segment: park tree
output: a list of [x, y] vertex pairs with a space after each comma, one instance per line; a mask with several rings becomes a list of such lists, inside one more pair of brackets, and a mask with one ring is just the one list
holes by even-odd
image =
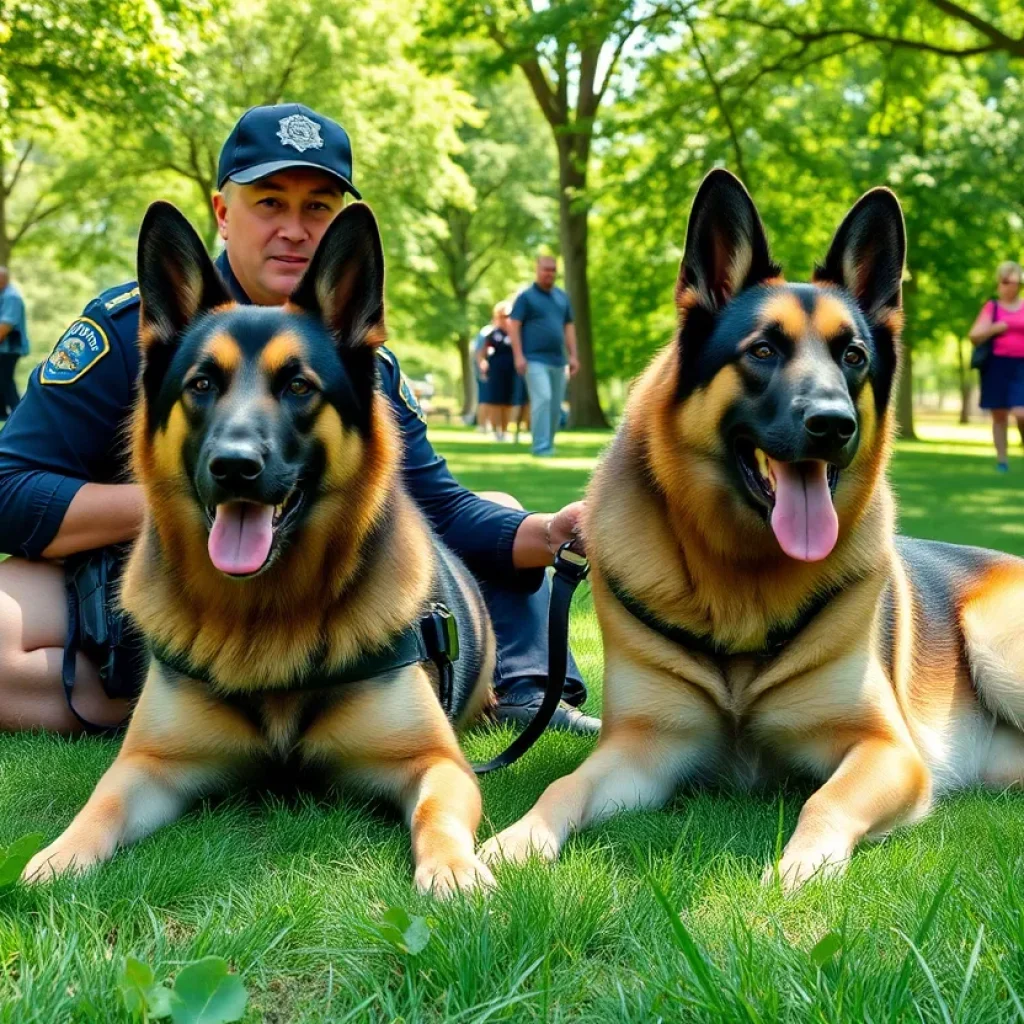
[[460, 127], [460, 147], [452, 159], [464, 177], [424, 197], [418, 210], [423, 228], [405, 249], [399, 302], [407, 307], [418, 338], [438, 344], [454, 344], [458, 352], [462, 377], [462, 414], [471, 413], [475, 403], [475, 380], [471, 348], [477, 330], [490, 319], [493, 303], [508, 298], [532, 276], [531, 259], [550, 235], [556, 219], [552, 161], [544, 144], [544, 127], [520, 80], [503, 78], [476, 88], [477, 113]]
[[518, 67], [550, 129], [557, 154], [560, 239], [566, 286], [574, 306], [581, 367], [570, 387], [573, 425], [592, 427], [606, 425], [597, 390], [596, 360], [589, 277], [590, 176], [595, 140], [601, 139], [601, 110], [622, 68], [646, 48], [656, 47], [660, 36], [678, 28], [679, 7], [688, 8], [687, 0], [669, 0], [665, 5], [637, 0], [433, 0], [425, 18], [427, 34], [442, 57], [483, 40], [488, 46], [478, 51], [483, 65], [495, 71]]
[[1024, 60], [1024, 8], [1015, 0], [986, 0], [968, 5], [951, 0], [805, 0], [782, 11], [759, 0], [725, 0], [718, 8], [719, 15], [738, 23], [760, 28], [773, 36], [773, 44], [782, 46], [782, 62], [794, 56], [801, 58], [838, 47], [845, 53], [859, 46], [881, 47], [889, 51], [902, 50], [955, 59], [1007, 57]]
[[[903, 436], [913, 436], [912, 353], [945, 346], [950, 336], [965, 332], [984, 296], [996, 252], [1013, 253], [1022, 242], [1018, 160], [1024, 127], [1020, 112], [1020, 83], [1005, 56], [964, 63], [911, 47], [884, 47], [828, 38], [814, 48], [790, 47], [781, 37], [767, 46], [764, 26], [724, 18], [699, 22], [697, 44], [667, 51], [646, 64], [630, 97], [621, 97], [608, 116], [617, 120], [617, 137], [596, 177], [595, 221], [598, 237], [595, 279], [607, 308], [601, 318], [617, 336], [603, 339], [609, 363], [636, 365], [671, 329], [669, 297], [685, 228], [685, 212], [696, 183], [709, 166], [722, 163], [742, 173], [763, 212], [777, 253], [792, 276], [807, 277], [846, 208], [865, 189], [883, 183], [895, 188], [904, 206], [910, 240], [905, 367], [897, 408]], [[680, 102], [680, 83], [686, 83], [686, 102]]]
[[[76, 132], [63, 133], [75, 119], [100, 112], [110, 119], [111, 131], [159, 110], [176, 87], [180, 74], [179, 56], [203, 15], [209, 14], [212, 5], [204, 0], [79, 0], [74, 5], [58, 0], [6, 0], [0, 7], [0, 263], [9, 263], [14, 250], [26, 243], [39, 228], [69, 206], [82, 179], [81, 168], [71, 170], [53, 143], [59, 137], [65, 146]], [[28, 201], [19, 202], [19, 188], [33, 193]], [[65, 149], [64, 158], [78, 155]]]

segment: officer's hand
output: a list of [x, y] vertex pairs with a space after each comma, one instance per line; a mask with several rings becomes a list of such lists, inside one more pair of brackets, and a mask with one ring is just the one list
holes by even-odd
[[580, 368], [579, 359], [574, 355], [569, 357], [568, 365], [570, 378], [574, 377]]
[[574, 541], [572, 548], [580, 553], [585, 553], [585, 540], [582, 533], [583, 519], [585, 511], [585, 502], [577, 501], [566, 506], [552, 516], [548, 532], [549, 548], [553, 555], [566, 541]]
[[480, 380], [486, 381], [489, 368], [489, 363], [485, 360], [478, 363], [480, 374]]
[[525, 357], [515, 357], [515, 366], [517, 373], [521, 376], [525, 377], [527, 370], [527, 362]]

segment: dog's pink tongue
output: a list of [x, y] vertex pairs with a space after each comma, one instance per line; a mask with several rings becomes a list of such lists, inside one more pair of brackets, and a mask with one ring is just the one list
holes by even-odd
[[273, 538], [272, 528], [274, 507], [270, 505], [261, 505], [245, 502], [230, 502], [217, 505], [215, 519], [208, 538], [208, 550], [211, 561], [218, 570], [233, 575], [244, 575], [256, 572], [263, 566], [269, 556]]
[[827, 464], [822, 461], [791, 463], [768, 460], [775, 480], [775, 504], [771, 518], [772, 528], [781, 547], [788, 556], [805, 561], [818, 561], [828, 556], [838, 540], [838, 518], [832, 502], [827, 476]]

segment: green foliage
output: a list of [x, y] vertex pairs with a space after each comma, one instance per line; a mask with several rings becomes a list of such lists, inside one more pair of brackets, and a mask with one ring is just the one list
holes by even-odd
[[134, 1019], [149, 1021], [171, 1017], [173, 1024], [231, 1024], [242, 1019], [248, 999], [245, 987], [237, 975], [229, 973], [227, 962], [222, 957], [209, 956], [188, 965], [179, 971], [171, 987], [156, 983], [154, 969], [132, 956], [127, 956], [119, 985], [125, 1008]]
[[[634, 374], [669, 337], [674, 317], [671, 295], [683, 243], [689, 202], [701, 177], [711, 166], [725, 164], [743, 176], [765, 218], [775, 250], [792, 279], [807, 278], [846, 209], [867, 188], [886, 183], [895, 189], [904, 207], [909, 237], [908, 339], [917, 348], [944, 349], [950, 336], [963, 336], [989, 291], [996, 262], [1019, 255], [1024, 244], [1024, 204], [1020, 199], [1018, 157], [1024, 143], [1021, 70], [1024, 63], [999, 56], [959, 62], [940, 54], [829, 36], [828, 25], [855, 24], [878, 34], [913, 33], [932, 25], [927, 3], [884, 5], [851, 2], [827, 7], [807, 3], [779, 17], [771, 4], [747, 3], [688, 23], [681, 43], [645, 60], [632, 89], [620, 93], [605, 130], [614, 136], [595, 179], [593, 281], [600, 372]], [[820, 42], [793, 41], [786, 28], [768, 31], [764, 24], [801, 25], [825, 36]]]
[[1024, 248], [1024, 204], [1019, 191], [1019, 154], [1024, 148], [1024, 13], [1012, 0], [984, 0], [968, 18], [933, 0], [808, 0], [781, 8], [764, 0], [725, 0], [715, 5], [566, 0], [534, 5], [474, 0], [390, 0], [367, 11], [328, 0], [84, 0], [79, 5], [11, 0], [0, 13], [0, 260], [12, 263], [27, 292], [58, 293], [56, 302], [30, 302], [30, 327], [45, 316], [46, 348], [83, 280], [108, 286], [133, 275], [136, 228], [149, 201], [164, 197], [182, 206], [215, 248], [218, 239], [209, 205], [220, 144], [239, 112], [256, 103], [296, 99], [340, 120], [353, 135], [356, 180], [381, 221], [388, 263], [389, 324], [394, 339], [413, 338], [459, 351], [489, 316], [490, 306], [528, 280], [536, 248], [555, 243], [559, 181], [589, 224], [589, 271], [596, 371], [603, 381], [633, 377], [671, 335], [675, 318], [672, 295], [692, 195], [706, 169], [723, 163], [742, 174], [756, 198], [790, 277], [807, 277], [842, 214], [864, 189], [883, 182], [896, 189], [904, 206], [910, 240], [907, 335], [929, 380], [950, 378], [955, 348], [990, 289], [994, 265]]
[[423, 197], [418, 206], [421, 217], [419, 231], [390, 256], [394, 282], [390, 294], [394, 310], [407, 319], [417, 338], [436, 344], [452, 344], [466, 350], [478, 330], [490, 321], [493, 304], [511, 296], [533, 277], [532, 257], [543, 244], [557, 238], [554, 198], [551, 187], [555, 168], [544, 135], [546, 130], [523, 81], [505, 76], [489, 86], [477, 85], [475, 98], [479, 113], [460, 127], [458, 149], [451, 157], [459, 178]]
[[14, 886], [20, 878], [22, 872], [30, 860], [43, 846], [44, 836], [39, 833], [29, 833], [12, 842], [5, 848], [0, 848], [0, 895]]
[[156, 983], [154, 971], [151, 967], [132, 956], [127, 956], [119, 987], [126, 1010], [135, 1018], [148, 1019], [162, 1019], [171, 1016], [171, 990], [164, 985]]
[[403, 955], [416, 956], [426, 948], [437, 922], [422, 916], [411, 916], [405, 908], [395, 906], [388, 909], [383, 915], [381, 921], [375, 928], [376, 933], [390, 946]]
[[156, 110], [163, 104], [163, 94], [176, 83], [182, 34], [190, 31], [198, 18], [211, 13], [213, 5], [205, 0], [77, 0], [73, 5], [61, 0], [6, 0], [0, 12], [0, 131], [7, 116], [20, 112], [53, 108], [72, 116], [84, 107], [102, 107], [121, 116], [145, 107]]

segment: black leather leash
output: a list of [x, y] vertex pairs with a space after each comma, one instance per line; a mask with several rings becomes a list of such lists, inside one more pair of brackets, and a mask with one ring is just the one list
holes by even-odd
[[571, 541], [562, 545], [556, 554], [549, 607], [548, 658], [548, 678], [544, 698], [535, 716], [505, 751], [486, 763], [472, 765], [475, 774], [481, 775], [509, 766], [523, 756], [537, 740], [549, 724], [562, 696], [568, 664], [569, 622], [570, 606], [576, 589], [589, 573], [589, 564], [584, 556], [573, 550]]

